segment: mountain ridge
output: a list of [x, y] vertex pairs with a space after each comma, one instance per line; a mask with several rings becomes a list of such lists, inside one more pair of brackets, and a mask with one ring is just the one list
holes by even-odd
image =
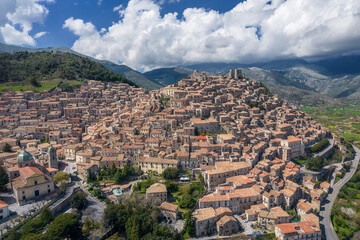
[[0, 53], [11, 53], [24, 51], [31, 52], [39, 52], [43, 51], [48, 52], [62, 52], [71, 53], [79, 56], [88, 58], [93, 61], [98, 62], [107, 68], [115, 73], [119, 74], [130, 80], [140, 86], [150, 90], [162, 88], [163, 86], [149, 79], [139, 72], [125, 65], [120, 65], [107, 60], [99, 60], [95, 58], [91, 57], [85, 55], [72, 50], [72, 49], [62, 46], [58, 47], [36, 48], [29, 48], [9, 45], [0, 43]]

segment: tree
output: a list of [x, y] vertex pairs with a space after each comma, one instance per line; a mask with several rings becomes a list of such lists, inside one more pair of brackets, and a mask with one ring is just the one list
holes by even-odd
[[202, 183], [204, 183], [204, 178], [201, 172], [200, 174], [199, 172], [198, 177], [199, 181]]
[[71, 199], [70, 202], [72, 208], [77, 208], [75, 209], [82, 210], [86, 205], [87, 201], [86, 197], [88, 196], [83, 192], [78, 192], [74, 194]]
[[164, 178], [169, 180], [170, 179], [175, 179], [179, 177], [179, 170], [177, 168], [173, 167], [169, 167], [165, 169], [162, 174]]
[[48, 207], [44, 207], [41, 212], [40, 215], [40, 217], [42, 221], [47, 223], [53, 220], [54, 219], [54, 215], [51, 212]]
[[119, 168], [118, 170], [115, 174], [114, 179], [116, 182], [117, 183], [119, 183], [123, 181], [124, 179], [124, 177], [121, 170]]
[[190, 236], [194, 236], [195, 234], [195, 222], [193, 218], [192, 217], [192, 213], [191, 211], [187, 211], [185, 215], [185, 221], [184, 228], [185, 232], [187, 232]]
[[323, 138], [320, 142], [312, 146], [310, 149], [312, 153], [318, 152], [325, 148], [329, 143], [329, 140], [327, 138]]
[[30, 80], [31, 85], [36, 86], [34, 87], [39, 87], [40, 85], [38, 81], [37, 81], [35, 77], [32, 77]]
[[88, 184], [89, 183], [96, 181], [96, 175], [93, 173], [92, 173], [91, 169], [88, 169], [87, 180]]
[[111, 171], [111, 175], [113, 176], [117, 173], [117, 169], [114, 162], [113, 162], [110, 169]]
[[177, 183], [174, 182], [169, 180], [166, 180], [165, 184], [167, 189], [168, 193], [173, 193], [178, 191], [178, 187]]
[[10, 144], [7, 143], [3, 146], [2, 151], [5, 152], [12, 152], [12, 148]]
[[311, 171], [316, 171], [320, 169], [326, 164], [326, 160], [321, 158], [318, 155], [317, 157], [311, 158], [306, 161], [305, 165], [306, 169], [313, 170]]
[[66, 238], [71, 239], [81, 239], [82, 235], [81, 226], [81, 224], [79, 220], [78, 215], [71, 213], [65, 213], [60, 215], [51, 222], [46, 232], [47, 239], [62, 239]]
[[181, 208], [185, 208], [190, 209], [194, 207], [196, 203], [196, 202], [190, 194], [186, 194], [181, 197], [180, 197], [179, 201], [179, 205]]
[[9, 177], [5, 169], [1, 166], [0, 167], [0, 188], [2, 191], [6, 190], [6, 186], [9, 182]]
[[60, 171], [54, 175], [53, 179], [55, 183], [57, 183], [67, 181], [69, 180], [69, 176], [68, 173], [61, 171]]

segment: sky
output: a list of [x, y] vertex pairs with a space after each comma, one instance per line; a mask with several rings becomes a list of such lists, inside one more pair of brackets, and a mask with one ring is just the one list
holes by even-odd
[[223, 0], [0, 0], [0, 43], [39, 48], [65, 46], [83, 54], [100, 59], [109, 60], [119, 64], [125, 64], [135, 69], [149, 70], [154, 68], [175, 66], [206, 62], [228, 62], [249, 63], [294, 58], [315, 59], [359, 53], [360, 49], [360, 0], [249, 0], [245, 1]]

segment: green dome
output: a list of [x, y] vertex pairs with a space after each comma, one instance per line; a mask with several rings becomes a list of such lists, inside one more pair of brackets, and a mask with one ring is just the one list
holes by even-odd
[[48, 150], [49, 152], [54, 151], [56, 151], [56, 149], [51, 145], [50, 145]]
[[33, 156], [28, 152], [24, 149], [23, 150], [17, 157], [17, 162], [24, 162], [33, 160]]

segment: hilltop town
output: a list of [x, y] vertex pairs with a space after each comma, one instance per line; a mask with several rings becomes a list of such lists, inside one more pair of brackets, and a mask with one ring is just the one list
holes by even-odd
[[[102, 189], [101, 195], [109, 201], [116, 202], [125, 195], [138, 194], [134, 187], [142, 179], [155, 178], [159, 180], [146, 189], [146, 196], [159, 206], [163, 218], [168, 222], [175, 222], [183, 217], [177, 201], [170, 200], [168, 190], [160, 176], [169, 168], [179, 168], [181, 177], [174, 182], [180, 185], [195, 180], [204, 185], [204, 191], [198, 196], [195, 207], [191, 210], [196, 236], [226, 236], [241, 233], [252, 237], [258, 233], [275, 232], [277, 239], [288, 239], [292, 237], [311, 239], [321, 239], [322, 235], [319, 224], [320, 207], [331, 187], [325, 172], [320, 176], [293, 162], [294, 159], [304, 159], [312, 155], [310, 148], [320, 143], [322, 139], [329, 139], [331, 151], [336, 144], [342, 152], [346, 152], [339, 139], [301, 110], [272, 94], [262, 83], [244, 78], [240, 69], [230, 71], [228, 75], [212, 75], [196, 71], [188, 78], [158, 90], [150, 91], [123, 83], [105, 83], [90, 80], [71, 92], [63, 92], [58, 89], [43, 93], [25, 92], [3, 92], [0, 97], [0, 150], [7, 146], [12, 150], [0, 152], [0, 160], [10, 179], [8, 186], [19, 207], [38, 201], [58, 200], [61, 192], [60, 184], [54, 182], [54, 176], [61, 171], [67, 172], [80, 189], [91, 192], [87, 186], [93, 181], [98, 181]], [[102, 181], [107, 170], [112, 168], [123, 169], [130, 167], [137, 173], [127, 175], [118, 181]], [[9, 216], [9, 203], [1, 200], [4, 220]]]

